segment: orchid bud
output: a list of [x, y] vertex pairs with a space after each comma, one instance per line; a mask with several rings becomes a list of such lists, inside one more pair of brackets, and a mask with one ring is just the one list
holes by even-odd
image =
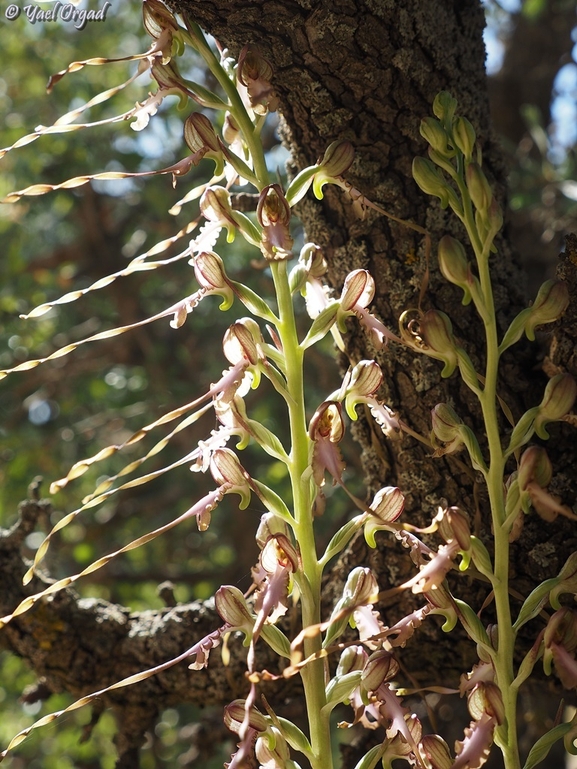
[[451, 155], [448, 146], [448, 134], [438, 121], [431, 117], [426, 117], [421, 121], [419, 130], [421, 135], [431, 146], [435, 150], [444, 156]]
[[289, 534], [289, 528], [287, 523], [280, 517], [272, 513], [266, 513], [262, 515], [255, 537], [256, 542], [261, 550], [269, 539], [279, 534], [281, 534], [288, 538]]
[[237, 628], [249, 633], [251, 632], [255, 621], [249, 609], [245, 599], [241, 591], [236, 586], [222, 586], [217, 591], [215, 595], [215, 604], [216, 610], [223, 621], [230, 625], [233, 628]]
[[311, 277], [318, 278], [324, 276], [327, 271], [328, 266], [322, 250], [320, 247], [313, 243], [306, 243], [301, 250], [298, 261], [303, 263]]
[[463, 423], [452, 407], [444, 403], [440, 403], [431, 411], [432, 423], [432, 430], [435, 438], [443, 444], [448, 444], [452, 449], [443, 453], [453, 453], [458, 450], [462, 443], [462, 439], [460, 436], [460, 428]]
[[241, 486], [247, 486], [247, 476], [246, 472], [240, 463], [236, 455], [231, 449], [221, 448], [213, 451], [210, 463], [211, 472], [216, 482], [222, 485], [226, 484], [234, 487]]
[[368, 271], [361, 269], [357, 269], [348, 274], [345, 280], [342, 291], [340, 301], [340, 307], [342, 312], [351, 312], [357, 304], [363, 308], [368, 306], [374, 297], [375, 288], [375, 284], [374, 280]]
[[288, 769], [288, 763], [290, 755], [287, 743], [279, 730], [273, 726], [264, 734], [257, 739], [255, 747], [255, 755], [261, 767], [274, 767], [274, 769]]
[[240, 130], [235, 118], [230, 112], [226, 112], [222, 132], [223, 138], [228, 145], [233, 144], [239, 136]]
[[438, 252], [439, 268], [445, 279], [461, 288], [464, 292], [464, 296], [462, 302], [465, 307], [471, 300], [472, 296], [470, 288], [470, 284], [475, 280], [473, 276], [462, 244], [451, 236], [445, 235], [439, 243]]
[[205, 290], [207, 294], [215, 294], [221, 296], [223, 300], [219, 308], [224, 311], [230, 308], [234, 300], [234, 294], [227, 277], [224, 269], [224, 265], [221, 258], [215, 252], [201, 252], [193, 257], [189, 262], [193, 265], [196, 279], [200, 286]]
[[471, 546], [471, 536], [469, 522], [465, 514], [456, 507], [451, 507], [446, 509], [440, 523], [439, 530], [446, 542], [456, 541], [459, 545], [460, 549], [467, 552]]
[[258, 49], [245, 46], [239, 55], [238, 64], [238, 79], [247, 89], [250, 105], [256, 114], [265, 115], [268, 111], [273, 112], [277, 110], [279, 104], [279, 100], [270, 82], [273, 75], [273, 69], [269, 61], [261, 55]]
[[458, 116], [453, 123], [453, 137], [456, 147], [463, 153], [466, 161], [470, 161], [475, 147], [476, 137], [475, 130], [470, 122], [466, 118]]
[[217, 137], [213, 127], [209, 119], [204, 114], [197, 112], [193, 112], [186, 120], [184, 126], [184, 138], [186, 143], [190, 150], [194, 153], [201, 151], [207, 152], [210, 151], [221, 154], [221, 152]]
[[469, 695], [468, 700], [468, 706], [472, 717], [478, 721], [486, 714], [493, 718], [499, 726], [504, 723], [505, 717], [505, 710], [502, 695], [500, 690], [496, 684], [492, 682], [483, 681], [476, 685]]
[[577, 552], [573, 552], [569, 557], [559, 573], [557, 578], [559, 582], [551, 591], [549, 597], [550, 602], [553, 608], [560, 609], [561, 605], [559, 601], [559, 595], [567, 593], [577, 594]]
[[543, 641], [548, 645], [555, 641], [572, 645], [577, 643], [577, 638], [575, 630], [575, 624], [577, 621], [577, 616], [574, 611], [567, 607], [563, 607], [558, 610], [550, 617], [545, 629]]
[[148, 34], [155, 39], [158, 39], [164, 30], [170, 29], [172, 31], [178, 31], [178, 24], [175, 17], [164, 4], [158, 0], [148, 0], [143, 5], [143, 24]]
[[382, 370], [376, 361], [372, 360], [362, 360], [355, 365], [351, 372], [350, 379], [346, 391], [347, 397], [354, 395], [361, 398], [372, 396], [379, 388], [382, 382], [383, 378]]
[[378, 583], [371, 569], [366, 567], [356, 567], [348, 576], [343, 592], [343, 604], [348, 607], [355, 606], [362, 606], [375, 603], [378, 598]]
[[503, 227], [503, 214], [502, 209], [495, 197], [493, 197], [489, 206], [486, 219], [489, 232], [489, 235], [493, 236]]
[[442, 627], [443, 632], [450, 632], [456, 625], [458, 618], [457, 612], [455, 606], [455, 602], [445, 586], [442, 584], [437, 585], [436, 589], [425, 593], [424, 596], [431, 608], [431, 614], [440, 614], [445, 617], [445, 621]]
[[429, 310], [424, 315], [420, 323], [420, 331], [427, 346], [430, 355], [443, 361], [445, 365], [441, 373], [444, 378], [450, 376], [456, 368], [458, 362], [457, 347], [453, 335], [451, 321], [445, 313], [435, 310]]
[[342, 176], [350, 167], [354, 159], [355, 151], [353, 145], [348, 141], [343, 141], [339, 140], [331, 143], [326, 149], [322, 159], [318, 163], [319, 168], [321, 168], [324, 176], [336, 178]]
[[552, 466], [550, 461], [544, 448], [536, 446], [532, 446], [525, 451], [521, 457], [517, 478], [521, 491], [525, 490], [528, 484], [533, 481], [542, 488], [546, 488], [549, 484], [552, 478]]
[[[235, 733], [239, 734], [246, 715], [246, 709], [245, 700], [238, 699], [225, 706], [224, 711], [224, 722], [227, 728]], [[258, 732], [264, 732], [269, 727], [264, 715], [253, 705], [249, 710], [249, 719], [248, 724], [250, 728]]]
[[432, 109], [435, 116], [449, 126], [452, 124], [457, 105], [457, 101], [448, 91], [441, 91], [436, 96], [433, 102]]
[[536, 434], [543, 439], [549, 438], [549, 435], [545, 428], [546, 424], [551, 421], [557, 421], [561, 419], [570, 411], [577, 396], [577, 384], [570, 374], [565, 373], [554, 376], [547, 384], [542, 402], [538, 408], [538, 413], [536, 417], [534, 425]]
[[260, 559], [262, 565], [266, 572], [273, 574], [279, 565], [283, 568], [293, 573], [297, 570], [300, 560], [299, 553], [288, 537], [283, 534], [277, 534], [270, 538], [265, 544], [262, 550]]
[[399, 666], [391, 653], [384, 650], [379, 650], [371, 654], [363, 670], [362, 677], [362, 684], [364, 689], [368, 692], [375, 692], [382, 684], [391, 679], [399, 672]]
[[199, 203], [200, 209], [205, 218], [210, 221], [219, 223], [228, 228], [235, 227], [235, 222], [230, 201], [230, 193], [222, 187], [207, 187], [200, 199]]
[[336, 676], [341, 677], [353, 671], [363, 670], [368, 659], [368, 654], [362, 646], [357, 646], [353, 645], [343, 650], [337, 667]]
[[452, 769], [454, 761], [447, 744], [439, 735], [433, 734], [423, 736], [420, 746], [425, 754], [430, 764], [431, 769]]
[[314, 441], [328, 438], [331, 443], [337, 443], [341, 441], [345, 431], [345, 427], [341, 411], [341, 405], [338, 403], [325, 401], [319, 407], [311, 419], [309, 427], [309, 436]]
[[559, 280], [547, 280], [540, 288], [534, 303], [530, 309], [530, 314], [525, 324], [525, 332], [528, 339], [534, 342], [535, 336], [535, 327], [544, 324], [553, 322], [559, 318], [565, 311], [569, 303], [569, 291], [566, 283]]
[[405, 499], [400, 490], [396, 487], [384, 487], [377, 492], [374, 497], [369, 509], [377, 518], [384, 522], [389, 523], [396, 521], [401, 515], [404, 509]]
[[260, 247], [265, 258], [272, 260], [286, 259], [291, 253], [293, 242], [290, 232], [290, 226], [291, 214], [290, 207], [280, 185], [272, 184], [264, 188], [260, 194], [257, 209], [257, 218], [263, 229]]
[[547, 675], [551, 675], [552, 665], [554, 661], [556, 671], [565, 687], [571, 689], [577, 687], [577, 663], [575, 659], [574, 652], [577, 645], [577, 616], [573, 610], [565, 607], [555, 612], [550, 618], [545, 629], [543, 640], [545, 646], [543, 656], [543, 665], [544, 671]]
[[473, 162], [468, 165], [466, 171], [466, 177], [467, 185], [471, 199], [477, 210], [488, 213], [493, 197], [493, 193], [484, 173], [479, 165]]
[[[227, 330], [224, 337], [223, 346], [224, 353], [229, 362], [234, 365], [243, 360], [247, 360], [251, 365], [255, 365], [259, 362], [261, 355], [258, 348], [259, 343], [264, 343], [256, 322], [250, 318], [242, 318], [231, 325]], [[255, 329], [249, 327], [249, 322], [255, 325], [259, 335], [255, 334]]]
[[210, 291], [215, 290], [230, 289], [229, 283], [224, 269], [224, 265], [220, 256], [213, 252], [202, 252], [194, 257], [193, 264], [196, 278], [199, 284], [204, 288]]
[[427, 194], [436, 196], [440, 198], [442, 207], [446, 208], [449, 203], [449, 187], [442, 174], [429, 159], [421, 157], [417, 157], [413, 159], [412, 170], [413, 177], [421, 190]]

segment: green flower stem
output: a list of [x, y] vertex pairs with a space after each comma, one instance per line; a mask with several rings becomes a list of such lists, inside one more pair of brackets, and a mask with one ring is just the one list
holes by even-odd
[[[300, 550], [302, 562], [302, 576], [310, 588], [310, 599], [303, 593], [301, 598], [303, 628], [315, 625], [321, 621], [321, 583], [322, 569], [317, 556], [313, 524], [309, 474], [311, 441], [308, 435], [304, 398], [303, 365], [304, 352], [300, 346], [297, 334], [292, 296], [289, 285], [286, 260], [270, 263], [278, 304], [280, 322], [277, 327], [286, 361], [287, 388], [291, 399], [287, 401], [290, 422], [291, 450], [289, 468], [293, 497], [295, 523], [295, 534]], [[322, 714], [322, 710], [326, 704], [324, 660], [318, 659], [301, 669], [307, 707], [311, 744], [314, 756], [313, 769], [332, 769], [332, 761], [329, 713]], [[322, 639], [320, 634], [304, 640], [305, 658], [322, 650]]]
[[225, 92], [229, 100], [231, 110], [245, 139], [254, 164], [255, 172], [260, 184], [260, 190], [268, 184], [269, 176], [262, 145], [258, 135], [260, 127], [256, 131], [235, 85], [231, 80], [208, 44], [202, 31], [196, 23], [187, 18], [187, 25], [192, 38], [191, 43], [192, 47], [197, 49]]
[[515, 640], [509, 598], [509, 528], [506, 524], [505, 502], [503, 490], [505, 462], [499, 429], [497, 407], [497, 391], [499, 351], [493, 294], [488, 261], [488, 245], [482, 243], [475, 225], [471, 202], [466, 185], [462, 181], [459, 185], [463, 203], [464, 215], [463, 220], [476, 255], [484, 307], [487, 312], [482, 315], [486, 336], [486, 365], [484, 389], [478, 395], [482, 409], [489, 449], [489, 468], [486, 478], [491, 510], [495, 545], [493, 585], [498, 627], [498, 644], [495, 659], [496, 680], [503, 698], [505, 713], [505, 722], [496, 729], [496, 741], [502, 752], [506, 769], [520, 769], [516, 722], [517, 688], [512, 685], [515, 676], [513, 663]]

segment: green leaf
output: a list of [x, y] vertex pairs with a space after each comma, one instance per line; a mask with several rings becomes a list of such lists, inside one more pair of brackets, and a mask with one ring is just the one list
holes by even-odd
[[490, 653], [494, 652], [484, 626], [478, 616], [468, 604], [458, 599], [454, 599], [461, 623], [472, 640], [486, 647]]
[[290, 660], [291, 656], [290, 642], [281, 630], [274, 625], [264, 625], [262, 629], [261, 634], [265, 641], [275, 653]]
[[382, 744], [374, 747], [366, 753], [364, 757], [359, 761], [355, 767], [355, 769], [374, 769], [385, 751], [385, 746]]
[[280, 496], [266, 485], [253, 478], [251, 482], [257, 495], [266, 506], [269, 511], [291, 525], [295, 522], [287, 506]]
[[272, 456], [288, 465], [289, 458], [281, 442], [276, 435], [261, 424], [255, 420], [247, 419], [247, 427], [250, 433], [265, 451]]
[[313, 322], [305, 338], [301, 344], [301, 348], [306, 349], [311, 346], [324, 337], [335, 323], [339, 307], [339, 303], [335, 301], [320, 312]]
[[281, 731], [286, 740], [292, 748], [305, 754], [309, 759], [313, 759], [314, 755], [309, 740], [301, 730], [294, 724], [290, 721], [281, 717], [277, 717], [277, 721]]
[[554, 743], [563, 738], [573, 727], [573, 723], [566, 723], [556, 726], [540, 738], [534, 745], [530, 751], [525, 763], [523, 769], [531, 769], [540, 763], [545, 759]]
[[326, 689], [326, 694], [327, 704], [323, 707], [321, 712], [326, 714], [335, 708], [339, 704], [347, 701], [355, 688], [360, 685], [362, 674], [362, 670], [354, 670], [342, 676], [335, 676], [329, 683]]
[[233, 290], [240, 300], [250, 312], [260, 318], [276, 325], [280, 322], [271, 310], [267, 303], [257, 294], [245, 285], [230, 279], [230, 284]]
[[322, 558], [320, 563], [324, 566], [328, 563], [330, 559], [341, 552], [360, 528], [365, 517], [361, 515], [354, 518], [342, 526], [331, 539]]
[[546, 580], [535, 588], [525, 600], [519, 612], [517, 619], [512, 627], [516, 632], [526, 623], [538, 615], [541, 610], [548, 600], [550, 591], [559, 584], [560, 580], [558, 577]]

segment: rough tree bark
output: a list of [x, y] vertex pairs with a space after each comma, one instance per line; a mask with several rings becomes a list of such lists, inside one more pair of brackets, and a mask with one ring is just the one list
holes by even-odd
[[[410, 172], [413, 157], [426, 151], [418, 129], [438, 90], [450, 90], [459, 102], [459, 109], [475, 126], [483, 151], [484, 165], [503, 203], [506, 195], [505, 166], [490, 125], [482, 37], [484, 18], [479, 0], [233, 0], [171, 0], [172, 10], [188, 12], [234, 54], [248, 43], [256, 43], [275, 68], [274, 85], [280, 97], [285, 140], [291, 151], [291, 172], [315, 161], [333, 139], [348, 139], [358, 152], [347, 178], [368, 197], [396, 215], [427, 227], [435, 242], [445, 233], [461, 234], [453, 219], [417, 189]], [[132, 615], [102, 602], [79, 601], [72, 592], [64, 592], [11, 623], [0, 635], [2, 645], [27, 658], [51, 691], [65, 689], [80, 696], [182, 652], [219, 623], [209, 605], [190, 605]], [[328, 189], [323, 202], [304, 200], [299, 209], [308, 238], [322, 246], [328, 260], [330, 284], [339, 289], [350, 269], [367, 267], [376, 278], [377, 294], [373, 310], [393, 329], [401, 312], [416, 305], [425, 269], [422, 238], [408, 228], [371, 214], [361, 222], [339, 190]], [[487, 504], [477, 478], [457, 461], [432, 459], [425, 448], [409, 436], [390, 444], [363, 418], [355, 427], [369, 492], [386, 485], [398, 485], [407, 496], [407, 518], [414, 522], [426, 521], [444, 500], [468, 510], [481, 536], [490, 544]], [[226, 702], [238, 694], [233, 683], [242, 680], [242, 658], [234, 659], [227, 672], [214, 654], [208, 673], [190, 673], [184, 664], [145, 683], [103, 698], [120, 713], [119, 764], [127, 769], [138, 765], [138, 745], [160, 708], [180, 702]], [[457, 378], [440, 379], [440, 364], [392, 345], [377, 357], [386, 375], [381, 397], [418, 432], [429, 433], [431, 407], [448, 400], [471, 426], [480, 429], [479, 412], [470, 393]], [[500, 393], [516, 415], [538, 402], [547, 376], [562, 369], [577, 375], [574, 344], [577, 333], [576, 251], [570, 249], [562, 265], [575, 297], [549, 354], [545, 340], [540, 350], [519, 347], [505, 361]], [[534, 517], [527, 522], [511, 563], [516, 589], [525, 594], [544, 577], [553, 576], [577, 543], [572, 528], [561, 520], [549, 525]], [[421, 685], [435, 682], [442, 669], [444, 683], [455, 683], [475, 658], [473, 646], [457, 636], [443, 637], [434, 621], [426, 624], [417, 643], [403, 651], [403, 665]], [[355, 540], [326, 583], [327, 606], [333, 601], [337, 586], [352, 566], [367, 563], [378, 573], [382, 590], [404, 579], [412, 570], [398, 544], [383, 537], [376, 552], [368, 551], [362, 539]], [[43, 506], [32, 501], [23, 507], [20, 525], [0, 539], [3, 580], [0, 609], [5, 614], [23, 597], [20, 545]], [[474, 361], [483, 361], [481, 337], [473, 310], [461, 306], [457, 292], [437, 277], [435, 257], [424, 305], [449, 311], [458, 337]], [[502, 329], [525, 303], [522, 274], [505, 237], [493, 264], [498, 319]], [[558, 471], [555, 488], [570, 505], [575, 498], [576, 445], [568, 425], [556, 425], [548, 449]], [[345, 365], [375, 355], [363, 333], [350, 329]], [[486, 596], [486, 587], [467, 583], [456, 587], [478, 608]], [[385, 608], [390, 623], [407, 611], [407, 596]]]

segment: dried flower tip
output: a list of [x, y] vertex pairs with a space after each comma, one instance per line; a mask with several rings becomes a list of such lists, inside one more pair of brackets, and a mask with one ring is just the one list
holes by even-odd
[[476, 141], [476, 135], [475, 130], [469, 120], [460, 116], [455, 119], [452, 132], [455, 145], [463, 154], [467, 162], [471, 161]]
[[559, 318], [565, 311], [569, 303], [569, 291], [566, 283], [559, 280], [547, 280], [540, 288], [534, 303], [530, 309], [530, 314], [525, 324], [525, 332], [528, 339], [534, 342], [535, 336], [535, 328], [540, 325], [553, 322]]

